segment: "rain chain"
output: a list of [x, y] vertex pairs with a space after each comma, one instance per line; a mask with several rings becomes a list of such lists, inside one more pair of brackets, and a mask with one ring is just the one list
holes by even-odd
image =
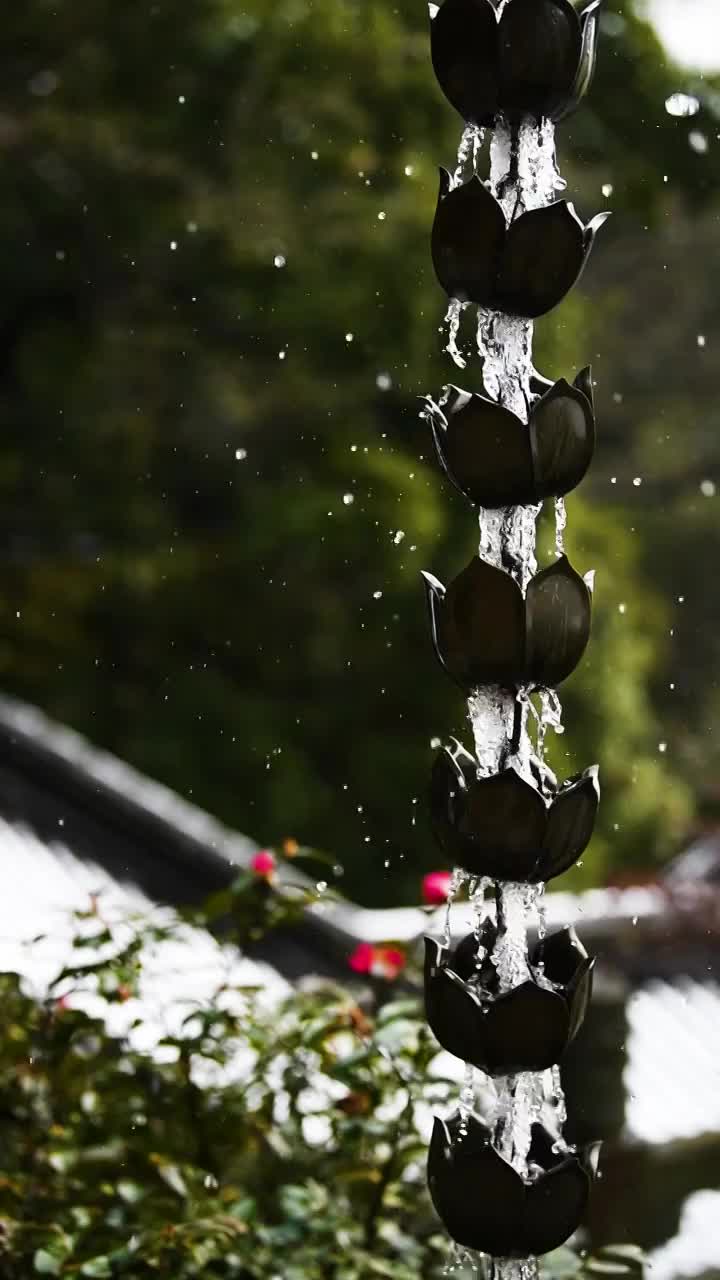
[[[476, 921], [473, 931], [452, 949], [449, 906], [444, 939], [426, 938], [425, 991], [427, 1019], [440, 1045], [467, 1065], [458, 1111], [447, 1120], [436, 1119], [429, 1152], [428, 1179], [434, 1206], [458, 1249], [488, 1255], [492, 1274], [528, 1280], [537, 1273], [536, 1257], [564, 1243], [581, 1222], [597, 1165], [598, 1145], [576, 1151], [563, 1138], [565, 1111], [558, 1063], [582, 1024], [590, 1000], [593, 964], [571, 928], [546, 936], [541, 909], [544, 884], [575, 865], [592, 836], [599, 798], [596, 767], [559, 784], [545, 759], [545, 730], [562, 730], [556, 689], [579, 665], [591, 632], [592, 576], [579, 576], [563, 553], [564, 496], [582, 481], [594, 452], [595, 424], [591, 371], [551, 384], [532, 365], [533, 321], [556, 306], [579, 278], [605, 213], [585, 225], [558, 192], [566, 186], [555, 167], [554, 124], [576, 107], [590, 86], [596, 57], [600, 0], [578, 12], [568, 0], [448, 0], [431, 10], [431, 56], [440, 87], [466, 123], [454, 173], [442, 170], [432, 238], [432, 265], [448, 297], [449, 353], [461, 370], [467, 362], [459, 341], [469, 308], [478, 308], [473, 340], [482, 366], [482, 391], [449, 386], [423, 409], [443, 473], [480, 513], [480, 551], [448, 586], [425, 573], [434, 649], [442, 668], [467, 694], [475, 754], [454, 741], [440, 751], [433, 766], [430, 797], [433, 834], [453, 867], [453, 893], [467, 881]], [[538, 573], [535, 557], [536, 523], [543, 501], [553, 499], [556, 513], [556, 560]], [[495, 1102], [481, 1118], [476, 1112], [475, 1071], [493, 1081]], [[489, 177], [477, 173], [488, 131]], [[537, 943], [530, 948], [527, 933], [537, 912]]]

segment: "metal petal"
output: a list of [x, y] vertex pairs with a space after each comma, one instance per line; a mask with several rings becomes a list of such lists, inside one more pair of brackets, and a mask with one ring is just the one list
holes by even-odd
[[[496, 304], [499, 309], [528, 318], [536, 318], [553, 309], [567, 294], [581, 274], [592, 238], [586, 240], [586, 232], [572, 205], [565, 201], [559, 201], [544, 207], [526, 212], [508, 227], [496, 294]], [[511, 11], [516, 0], [506, 10]]]
[[596, 961], [594, 957], [588, 957], [581, 965], [575, 977], [567, 989], [566, 995], [570, 1002], [570, 1017], [569, 1038], [570, 1042], [576, 1036], [582, 1026], [591, 1000], [593, 981], [593, 974]]
[[549, 880], [563, 873], [575, 864], [586, 848], [592, 836], [600, 798], [598, 768], [595, 764], [579, 775], [566, 781], [555, 798], [550, 808], [542, 855], [543, 878]]
[[539, 987], [534, 981], [527, 981], [493, 1002], [486, 1011], [485, 1045], [488, 1064], [482, 1068], [491, 1075], [506, 1075], [524, 1071], [542, 1071], [558, 1063], [568, 1043], [570, 1021], [568, 1004], [562, 995]]
[[485, 684], [515, 685], [523, 680], [525, 669], [525, 606], [520, 588], [508, 574], [476, 556], [447, 588], [442, 610], [438, 612], [438, 649], [445, 667], [466, 691]]
[[584, 394], [589, 402], [594, 415], [595, 408], [593, 383], [591, 366], [587, 366], [577, 374], [573, 384], [577, 390]]
[[469, 788], [458, 829], [459, 838], [457, 852], [462, 864], [471, 874], [515, 881], [526, 881], [532, 878], [538, 863], [547, 821], [546, 804], [536, 789], [522, 778], [512, 767], [500, 773], [483, 779], [476, 779]]
[[539, 685], [556, 686], [570, 675], [581, 659], [589, 640], [591, 620], [591, 595], [586, 583], [571, 567], [566, 557], [562, 556], [556, 563], [535, 576], [529, 583], [526, 600], [527, 632], [527, 674], [529, 679]]
[[555, 116], [571, 98], [576, 81], [582, 48], [582, 36], [578, 17], [569, 0], [511, 0], [504, 11], [500, 23], [500, 96], [503, 113], [513, 120], [529, 115], [538, 119]]
[[493, 919], [488, 917], [483, 921], [478, 934], [474, 931], [466, 936], [455, 947], [449, 962], [451, 968], [463, 981], [467, 981], [478, 972], [477, 958], [479, 949], [484, 953], [484, 960], [480, 967], [481, 985], [485, 991], [491, 984], [490, 978], [497, 980], [497, 973], [489, 958], [494, 948], [497, 937], [497, 928]]
[[421, 574], [425, 587], [430, 621], [432, 642], [436, 656], [441, 666], [452, 676], [446, 665], [443, 654], [440, 648], [440, 628], [446, 590], [442, 583], [430, 573], [423, 570]]
[[468, 1117], [466, 1134], [460, 1133], [461, 1119], [457, 1114], [448, 1123], [436, 1118], [428, 1156], [428, 1184], [434, 1207], [451, 1237], [462, 1246], [496, 1256], [512, 1256], [523, 1250], [524, 1244], [520, 1227], [526, 1191], [520, 1177], [493, 1149], [487, 1129], [472, 1116]]
[[450, 861], [454, 860], [457, 843], [457, 830], [467, 802], [467, 792], [477, 777], [477, 764], [474, 758], [454, 739], [452, 747], [444, 747], [437, 753], [431, 772], [429, 802], [431, 826], [438, 842]]
[[462, 1060], [480, 1067], [486, 1055], [484, 1048], [484, 1020], [479, 997], [465, 986], [461, 979], [447, 968], [449, 950], [432, 937], [426, 937], [424, 975], [425, 1008], [427, 1021], [441, 1047]]
[[578, 68], [571, 93], [563, 107], [555, 113], [555, 120], [563, 118], [575, 110], [581, 101], [588, 93], [592, 83], [596, 65], [599, 40], [599, 22], [600, 10], [603, 0], [594, 0], [579, 14], [582, 37], [582, 46]]
[[555, 985], [568, 986], [574, 981], [584, 961], [589, 958], [573, 927], [566, 927], [544, 938], [535, 949], [533, 956], [533, 967], [542, 964], [545, 974]]
[[541, 1255], [563, 1244], [580, 1224], [587, 1204], [590, 1186], [590, 1179], [582, 1164], [575, 1156], [571, 1156], [541, 1176], [526, 1189], [524, 1224], [524, 1234], [529, 1253]]
[[493, 305], [495, 298], [495, 284], [499, 268], [506, 231], [505, 217], [499, 204], [476, 176], [461, 186], [448, 191], [449, 175], [441, 170], [441, 187], [432, 231], [431, 248], [433, 264], [439, 282], [449, 296], [487, 306]]
[[495, 12], [489, 0], [445, 0], [431, 22], [431, 53], [434, 71], [441, 88], [448, 100], [468, 123], [491, 125], [498, 110], [498, 25]]
[[561, 379], [533, 407], [529, 422], [536, 491], [539, 498], [558, 497], [565, 495], [577, 486], [584, 476], [592, 459], [595, 440], [594, 417], [589, 401], [583, 392]]
[[455, 390], [457, 394], [447, 409], [447, 431], [434, 431], [435, 444], [442, 466], [457, 488], [473, 503], [488, 508], [495, 508], [533, 503], [537, 500], [528, 427], [510, 410], [483, 396]]

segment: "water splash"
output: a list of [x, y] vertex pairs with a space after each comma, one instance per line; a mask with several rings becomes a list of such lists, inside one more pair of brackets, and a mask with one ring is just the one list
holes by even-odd
[[534, 373], [531, 353], [534, 328], [533, 321], [478, 307], [477, 318], [476, 345], [483, 364], [483, 381], [486, 394], [501, 403], [526, 422], [528, 417], [528, 409], [531, 399], [530, 380]]
[[555, 1109], [555, 1116], [559, 1131], [561, 1132], [567, 1120], [567, 1112], [566, 1101], [561, 1079], [561, 1073], [559, 1065], [554, 1065], [551, 1070], [552, 1074], [552, 1096]]
[[459, 1100], [459, 1110], [460, 1120], [459, 1135], [463, 1136], [467, 1133], [468, 1119], [475, 1109], [475, 1067], [470, 1064], [465, 1064], [464, 1080]]
[[551, 784], [556, 783], [555, 776], [546, 764], [545, 755], [547, 730], [552, 729], [556, 735], [560, 736], [564, 734], [564, 726], [562, 722], [562, 705], [558, 694], [554, 689], [544, 688], [539, 691], [540, 710], [537, 719], [537, 734], [536, 751], [537, 757], [543, 769], [545, 780]]
[[478, 156], [484, 140], [485, 131], [477, 126], [472, 124], [466, 126], [461, 137], [457, 153], [456, 166], [451, 179], [451, 188], [456, 187], [462, 183], [466, 169], [471, 162], [472, 168], [472, 173], [476, 172]]
[[540, 885], [504, 881], [497, 884], [497, 904], [498, 936], [491, 960], [496, 969], [501, 992], [505, 992], [530, 978], [528, 956], [527, 923], [529, 914], [533, 911], [542, 890]]
[[555, 551], [558, 558], [564, 554], [564, 536], [567, 523], [567, 515], [565, 503], [563, 496], [555, 499]]
[[513, 694], [498, 686], [488, 685], [475, 690], [468, 699], [469, 718], [473, 733], [479, 778], [499, 772], [508, 749], [508, 742], [512, 739], [515, 722], [515, 699]]
[[443, 1277], [457, 1275], [474, 1277], [482, 1273], [478, 1271], [477, 1265], [470, 1251], [452, 1241], [449, 1248], [447, 1261], [441, 1273]]
[[458, 893], [462, 886], [468, 878], [467, 874], [463, 868], [459, 867], [455, 867], [452, 874], [448, 891], [445, 907], [445, 912], [443, 932], [443, 942], [445, 947], [450, 947], [452, 935], [451, 926], [451, 910]]
[[458, 345], [458, 339], [463, 309], [468, 305], [454, 298], [450, 300], [444, 322], [448, 327], [447, 343], [444, 349], [451, 357], [458, 368], [464, 369], [467, 363]]
[[528, 119], [520, 127], [517, 148], [518, 185], [522, 210], [530, 210], [552, 203], [558, 192], [563, 191], [567, 184], [557, 170], [555, 142], [555, 126], [551, 120], [545, 119], [538, 125], [535, 121]]
[[488, 1280], [536, 1280], [540, 1272], [536, 1258], [512, 1259], [495, 1258], [491, 1260]]

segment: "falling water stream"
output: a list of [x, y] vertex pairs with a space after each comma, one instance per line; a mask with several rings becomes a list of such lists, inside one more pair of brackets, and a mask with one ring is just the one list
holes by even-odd
[[[561, 707], [555, 691], [541, 690], [535, 704], [525, 688], [515, 693], [488, 685], [473, 691], [467, 704], [480, 776], [491, 775], [511, 763], [523, 777], [543, 788], [556, 782], [544, 759], [546, 729], [562, 732]], [[499, 120], [491, 138], [489, 187], [510, 221], [528, 210], [552, 203], [565, 185], [556, 168], [553, 123], [528, 121], [515, 131]], [[532, 321], [480, 308], [477, 314], [476, 348], [481, 362], [485, 394], [500, 402], [526, 422], [533, 399]], [[489, 1118], [498, 1152], [525, 1178], [531, 1177], [528, 1167], [532, 1123], [538, 1120], [547, 1100], [553, 1100], [559, 1141], [565, 1106], [558, 1068], [551, 1072], [525, 1073], [496, 1080], [496, 1104]], [[538, 917], [538, 935], [545, 934], [541, 903], [544, 886], [505, 882], [496, 885], [498, 937], [491, 957], [502, 993], [529, 978], [528, 927]], [[479, 511], [479, 553], [486, 561], [511, 573], [524, 592], [536, 569], [536, 527], [540, 504]], [[470, 125], [462, 135], [452, 185], [457, 185], [475, 173], [484, 135]], [[537, 1280], [537, 1261], [532, 1259], [492, 1259], [492, 1280]], [[458, 367], [464, 368], [467, 362], [459, 341], [466, 305], [453, 299], [447, 312], [448, 340], [446, 349]], [[475, 1105], [475, 1071], [468, 1066], [460, 1099], [460, 1115], [466, 1117]], [[467, 877], [459, 868], [453, 877], [446, 918], [445, 939], [450, 942], [450, 905]], [[565, 523], [564, 503], [556, 503], [556, 554], [562, 554]], [[470, 891], [479, 928], [485, 911], [485, 883]], [[457, 1253], [453, 1255], [447, 1274], [463, 1264]]]

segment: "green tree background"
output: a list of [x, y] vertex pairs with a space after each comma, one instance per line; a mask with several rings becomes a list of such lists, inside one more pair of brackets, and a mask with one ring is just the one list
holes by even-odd
[[[33, 701], [265, 843], [289, 836], [330, 849], [345, 868], [343, 888], [366, 903], [407, 900], [437, 856], [426, 829], [423, 799], [434, 737], [463, 732], [464, 704], [433, 662], [418, 570], [450, 578], [475, 549], [473, 515], [439, 478], [417, 398], [456, 378], [438, 331], [445, 306], [428, 258], [438, 164], [452, 162], [461, 126], [431, 76], [424, 3], [380, 0], [128, 0], [27, 0], [6, 13], [0, 61], [0, 150], [5, 178], [0, 214], [0, 531], [4, 570], [0, 618], [0, 675], [5, 688]], [[560, 130], [560, 162], [580, 211], [614, 208], [580, 288], [538, 328], [539, 368], [565, 376], [592, 358], [598, 389], [599, 445], [593, 474], [570, 502], [570, 552], [579, 569], [597, 568], [595, 629], [587, 658], [564, 690], [567, 731], [554, 750], [563, 771], [600, 760], [605, 797], [599, 829], [576, 882], [649, 869], [678, 847], [704, 790], [716, 779], [720, 607], [716, 380], [720, 86], [668, 66], [652, 31], [628, 5], [608, 0], [599, 70], [590, 103]], [[691, 120], [670, 117], [664, 100], [678, 89], [697, 93], [702, 108]]]

